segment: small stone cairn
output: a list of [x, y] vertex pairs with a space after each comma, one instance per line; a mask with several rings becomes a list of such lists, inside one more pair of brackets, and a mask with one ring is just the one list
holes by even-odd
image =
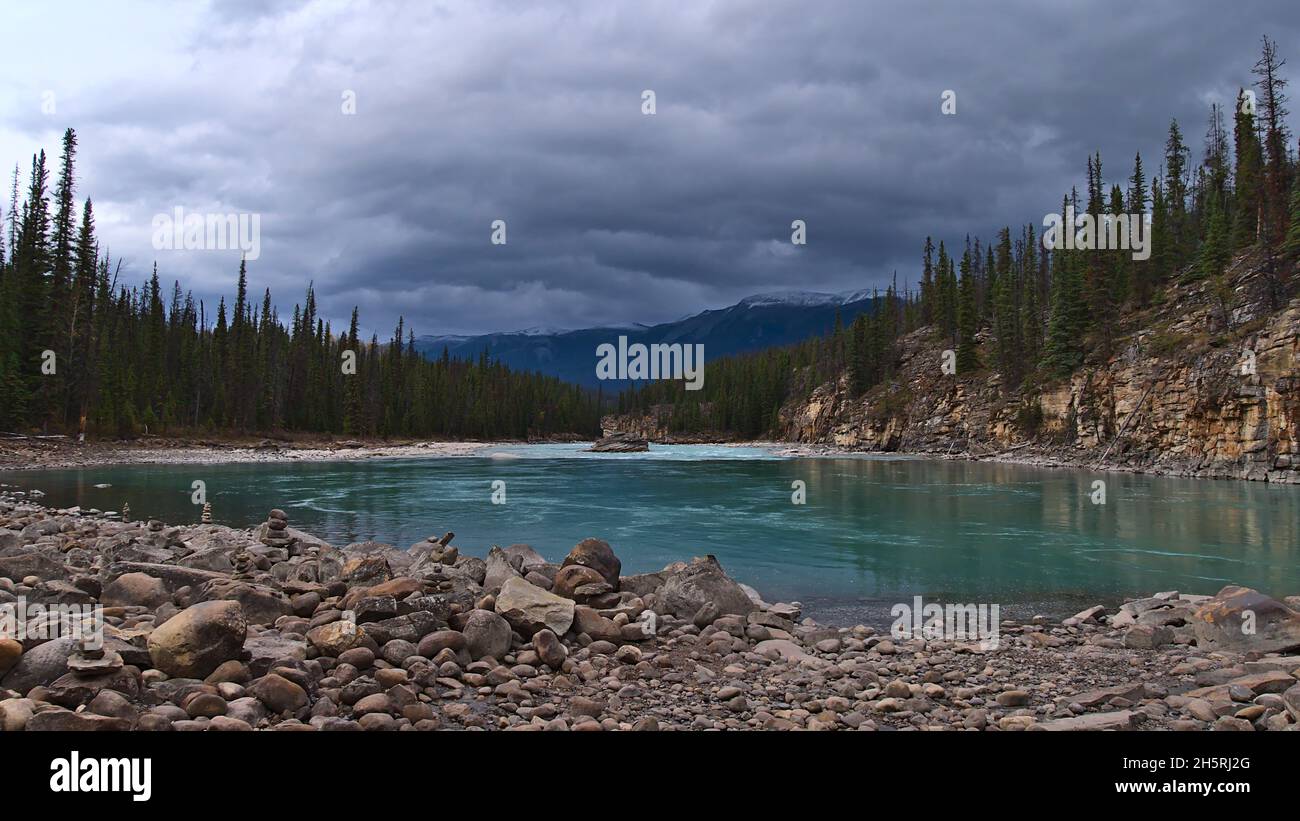
[[290, 557], [299, 555], [303, 553], [302, 546], [298, 539], [288, 534], [288, 520], [287, 515], [282, 509], [273, 509], [269, 513], [265, 529], [265, 535], [261, 538], [261, 542], [269, 547], [284, 550], [286, 556]]

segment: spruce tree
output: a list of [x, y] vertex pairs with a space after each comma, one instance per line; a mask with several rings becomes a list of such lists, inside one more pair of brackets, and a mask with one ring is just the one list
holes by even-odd
[[978, 355], [976, 337], [978, 326], [978, 312], [975, 296], [975, 284], [972, 270], [971, 251], [969, 246], [963, 254], [960, 265], [960, 292], [958, 309], [959, 319], [959, 335], [957, 351], [957, 366], [959, 374], [966, 374], [979, 370], [981, 364]]
[[1236, 248], [1245, 248], [1256, 243], [1260, 201], [1260, 183], [1262, 171], [1262, 154], [1257, 134], [1254, 114], [1245, 90], [1240, 89], [1238, 98], [1234, 129], [1235, 160], [1234, 175], [1234, 205], [1232, 211], [1232, 245]]

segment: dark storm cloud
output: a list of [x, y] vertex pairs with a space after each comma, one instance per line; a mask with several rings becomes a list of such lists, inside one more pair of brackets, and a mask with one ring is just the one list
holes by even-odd
[[[141, 280], [157, 257], [163, 279], [178, 278], [204, 297], [231, 292], [238, 252], [156, 252], [150, 244], [152, 216], [172, 210], [261, 213], [261, 258], [249, 264], [253, 290], [271, 287], [283, 317], [313, 280], [322, 311], [338, 328], [357, 304], [367, 329], [385, 336], [402, 313], [419, 334], [667, 320], [769, 289], [848, 290], [916, 280], [920, 248], [927, 233], [956, 246], [968, 232], [988, 237], [1002, 225], [1040, 221], [1083, 176], [1085, 155], [1100, 150], [1108, 182], [1125, 178], [1139, 149], [1153, 175], [1169, 118], [1178, 117], [1197, 158], [1211, 100], [1230, 105], [1238, 85], [1249, 82], [1261, 33], [1295, 44], [1300, 13], [1287, 4], [1033, 2], [965, 3], [922, 2], [283, 4], [238, 2], [178, 14], [168, 5], [116, 11], [63, 46], [51, 37], [36, 57], [7, 66], [7, 149], [56, 148], [59, 128], [73, 125], [81, 138], [81, 193], [95, 197], [104, 241]], [[116, 44], [120, 59], [79, 63], [75, 45], [102, 37]], [[44, 115], [33, 100], [43, 88], [59, 88], [58, 116]], [[792, 219], [807, 221], [809, 245], [796, 249], [788, 243]], [[489, 224], [507, 220], [509, 244], [490, 245]], [[957, 92], [957, 116], [939, 113], [944, 89]], [[656, 91], [657, 114], [641, 115], [641, 90]], [[340, 113], [343, 90], [356, 92], [357, 114]], [[33, 59], [63, 64], [62, 73], [33, 72]]]

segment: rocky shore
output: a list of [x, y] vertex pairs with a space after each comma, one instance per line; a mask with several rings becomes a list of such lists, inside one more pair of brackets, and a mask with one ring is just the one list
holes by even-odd
[[[865, 625], [828, 627], [802, 617], [798, 603], [770, 603], [729, 577], [712, 556], [671, 564], [660, 572], [623, 576], [617, 555], [606, 542], [587, 538], [556, 564], [524, 545], [491, 548], [483, 559], [463, 554], [450, 532], [402, 549], [370, 541], [337, 548], [292, 527], [279, 509], [253, 530], [121, 521], [42, 507], [20, 497], [0, 494], [0, 614], [25, 612], [25, 631], [0, 641], [0, 732], [55, 730], [706, 730], [735, 729], [1016, 731], [1097, 729], [1300, 730], [1300, 648], [1300, 599], [1279, 600], [1232, 586], [1211, 597], [1168, 592], [1126, 603], [1111, 614], [1096, 606], [1062, 621], [1001, 622], [996, 643], [890, 636]], [[41, 618], [100, 606], [103, 646], [40, 628]]]
[[210, 464], [303, 461], [355, 460], [379, 458], [473, 456], [505, 443], [422, 441], [335, 440], [306, 437], [273, 439], [232, 437], [199, 439], [182, 437], [146, 436], [128, 440], [91, 440], [81, 443], [70, 437], [9, 436], [0, 439], [0, 470], [55, 469], [123, 464]]

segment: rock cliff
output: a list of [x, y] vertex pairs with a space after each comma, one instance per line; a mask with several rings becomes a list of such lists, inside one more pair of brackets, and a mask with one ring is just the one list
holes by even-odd
[[[1258, 261], [1239, 258], [1220, 287], [1207, 280], [1169, 285], [1150, 308], [1124, 316], [1108, 345], [1093, 341], [1082, 365], [1066, 380], [1034, 381], [1010, 389], [992, 369], [953, 375], [942, 372], [943, 351], [953, 345], [927, 326], [901, 338], [895, 379], [857, 398], [850, 395], [845, 374], [782, 406], [777, 437], [789, 442], [854, 450], [928, 453], [973, 458], [1000, 458], [1203, 477], [1234, 478], [1300, 484], [1300, 298], [1291, 298], [1278, 310], [1270, 310]], [[666, 428], [654, 415], [638, 417], [606, 417], [606, 430], [630, 430], [656, 441], [666, 441]], [[993, 361], [992, 340], [981, 337], [981, 361]]]

